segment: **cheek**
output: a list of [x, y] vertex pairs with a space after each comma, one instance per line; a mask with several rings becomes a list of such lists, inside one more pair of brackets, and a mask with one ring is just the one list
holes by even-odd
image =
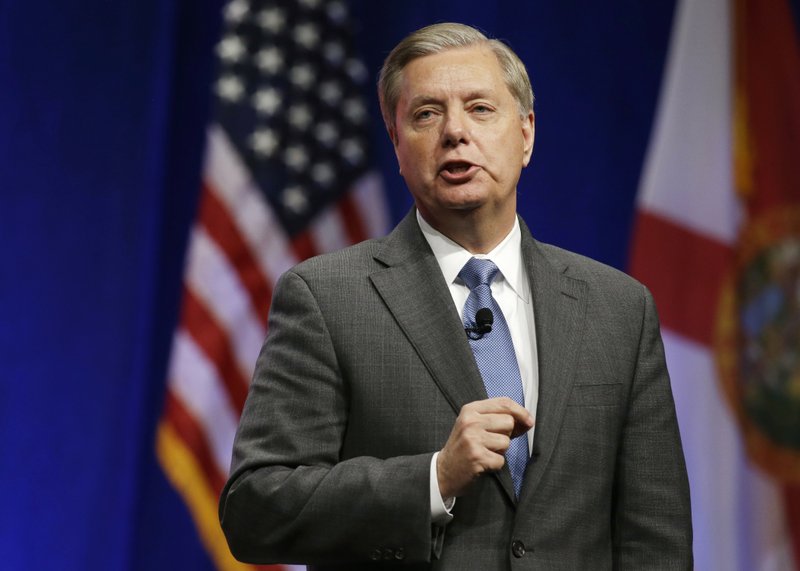
[[415, 170], [421, 170], [426, 164], [431, 163], [434, 159], [431, 150], [424, 145], [420, 144], [405, 144], [400, 150], [398, 157], [402, 166], [406, 167], [411, 167]]
[[495, 165], [497, 180], [510, 181], [518, 176], [522, 168], [522, 154], [507, 146], [503, 150], [506, 152], [494, 152], [492, 158], [491, 163]]
[[521, 140], [513, 139], [507, 137], [502, 148], [504, 152], [497, 158], [502, 162], [506, 171], [517, 171], [525, 166], [525, 157], [524, 148]]

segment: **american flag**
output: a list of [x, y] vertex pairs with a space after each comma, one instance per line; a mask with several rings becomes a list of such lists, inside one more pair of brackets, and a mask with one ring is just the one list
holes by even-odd
[[247, 569], [232, 559], [217, 521], [217, 501], [229, 469], [233, 439], [256, 358], [265, 335], [272, 288], [279, 275], [302, 259], [387, 232], [388, 220], [380, 176], [369, 169], [367, 110], [362, 94], [367, 77], [366, 69], [354, 53], [351, 22], [346, 3], [340, 0], [232, 0], [225, 6], [223, 33], [217, 47], [219, 71], [214, 85], [215, 109], [208, 131], [201, 198], [187, 253], [181, 314], [173, 339], [164, 409], [158, 430], [157, 451], [163, 470], [187, 503], [203, 542], [218, 569]]

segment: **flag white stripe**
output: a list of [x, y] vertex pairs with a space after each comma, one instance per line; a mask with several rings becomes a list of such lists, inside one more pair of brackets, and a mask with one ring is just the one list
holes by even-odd
[[728, 0], [685, 0], [677, 4], [673, 33], [654, 127], [639, 194], [639, 207], [727, 244], [735, 241], [742, 213], [733, 191], [732, 166], [732, 98], [731, 11]]
[[247, 169], [225, 133], [218, 125], [211, 125], [208, 130], [205, 170], [205, 177], [232, 217], [253, 255], [258, 261], [262, 271], [270, 282], [274, 282], [284, 272], [298, 262], [282, 227], [268, 203], [253, 181]]
[[240, 281], [235, 269], [217, 245], [201, 227], [195, 227], [192, 233], [185, 278], [185, 282], [190, 289], [203, 303], [206, 308], [223, 328], [233, 350], [240, 373], [249, 382], [253, 367], [267, 331], [261, 324], [252, 306], [251, 299]]
[[175, 335], [169, 371], [170, 387], [174, 395], [185, 405], [207, 436], [213, 460], [223, 475], [227, 475], [229, 470], [234, 437], [238, 423], [238, 412], [233, 410], [223, 384], [217, 375], [217, 371], [214, 365], [194, 342], [185, 330], [179, 329]]
[[[708, 349], [668, 330], [662, 332], [667, 355], [688, 468], [691, 475], [691, 486], [695, 551], [695, 568], [705, 570], [792, 570], [791, 548], [782, 517], [782, 498], [774, 483], [751, 465], [743, 448], [738, 426], [719, 386], [714, 360]], [[750, 544], [744, 549], [740, 542]]]
[[346, 227], [341, 214], [335, 204], [321, 212], [309, 226], [309, 228], [315, 247], [316, 253], [323, 253], [330, 252], [341, 249], [351, 244], [348, 236]]
[[361, 216], [368, 237], [377, 237], [384, 236], [389, 230], [391, 226], [389, 212], [381, 176], [376, 171], [369, 171], [356, 182], [353, 191], [355, 204]]
[[[358, 213], [359, 221], [364, 227], [367, 238], [382, 236], [388, 231], [389, 223], [389, 216], [381, 177], [371, 170], [356, 181], [351, 191], [354, 205]], [[317, 253], [323, 253], [336, 251], [352, 244], [347, 229], [348, 221], [344, 219], [342, 214], [336, 205], [332, 205], [318, 216], [310, 225], [311, 234]]]

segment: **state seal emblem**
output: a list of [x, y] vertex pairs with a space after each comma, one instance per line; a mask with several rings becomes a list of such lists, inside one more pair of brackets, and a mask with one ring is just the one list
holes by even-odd
[[784, 482], [800, 482], [800, 207], [782, 207], [771, 210], [752, 220], [745, 228], [741, 236], [732, 271], [723, 285], [719, 302], [715, 341], [716, 357], [723, 389], [741, 427], [747, 451], [751, 459], [765, 471]]

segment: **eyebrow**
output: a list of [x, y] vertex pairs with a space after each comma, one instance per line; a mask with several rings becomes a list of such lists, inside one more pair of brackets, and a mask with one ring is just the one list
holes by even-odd
[[[413, 109], [422, 105], [431, 104], [440, 104], [443, 99], [430, 95], [420, 95], [413, 98], [410, 102], [409, 107]], [[477, 89], [467, 93], [465, 100], [470, 101], [477, 99], [491, 99], [494, 94], [492, 91], [480, 90]]]
[[415, 97], [410, 101], [409, 105], [409, 109], [414, 109], [421, 106], [425, 105], [434, 104], [441, 104], [441, 99], [428, 95], [420, 95]]

